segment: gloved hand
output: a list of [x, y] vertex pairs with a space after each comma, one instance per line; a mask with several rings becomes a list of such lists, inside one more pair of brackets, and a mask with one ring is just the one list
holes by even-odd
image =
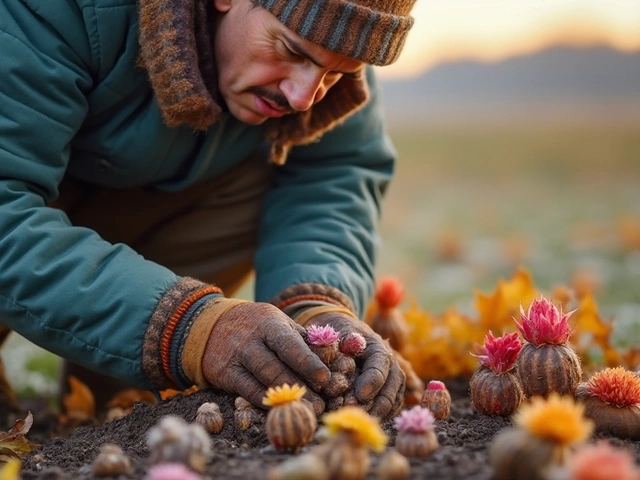
[[[268, 387], [281, 385], [285, 383], [292, 385], [296, 383], [307, 387], [305, 398], [311, 402], [317, 415], [324, 411], [324, 402], [314, 391], [322, 388], [330, 379], [330, 371], [310, 349], [305, 343], [302, 336], [304, 329], [291, 320], [286, 314], [271, 304], [252, 302], [239, 303], [235, 300], [219, 298], [212, 307], [204, 310], [201, 315], [209, 315], [215, 323], [208, 339], [202, 360], [202, 374], [208, 383], [229, 392], [235, 393], [245, 398], [257, 406], [263, 407], [262, 401]], [[236, 305], [228, 309], [229, 301]]]
[[369, 411], [371, 415], [382, 418], [386, 418], [396, 415], [402, 407], [406, 381], [406, 376], [400, 367], [389, 345], [364, 322], [340, 310], [344, 309], [329, 307], [313, 307], [296, 317], [296, 322], [300, 323], [307, 327], [311, 325], [325, 326], [330, 325], [343, 336], [347, 333], [355, 331], [361, 334], [365, 339], [367, 343], [366, 349], [358, 361], [361, 365], [361, 372], [355, 383], [355, 396], [362, 405], [371, 404]]

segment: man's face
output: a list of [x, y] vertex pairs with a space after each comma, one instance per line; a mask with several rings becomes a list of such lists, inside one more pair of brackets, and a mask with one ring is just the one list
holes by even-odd
[[232, 115], [244, 123], [257, 125], [270, 118], [275, 118], [298, 111], [305, 111], [324, 98], [327, 92], [343, 75], [358, 76], [363, 74], [363, 63], [329, 51], [302, 38], [286, 27], [274, 16], [263, 7], [254, 7], [250, 0], [214, 0], [217, 13], [214, 44], [220, 91]]

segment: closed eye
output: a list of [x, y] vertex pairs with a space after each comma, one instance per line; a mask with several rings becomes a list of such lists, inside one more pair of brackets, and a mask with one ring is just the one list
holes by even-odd
[[360, 69], [354, 72], [344, 72], [343, 75], [344, 76], [353, 80], [357, 80], [362, 78], [363, 77], [364, 69]]
[[303, 57], [291, 49], [285, 44], [287, 43], [281, 42], [284, 47], [284, 51], [286, 55], [287, 56], [292, 59], [301, 59], [305, 58]]

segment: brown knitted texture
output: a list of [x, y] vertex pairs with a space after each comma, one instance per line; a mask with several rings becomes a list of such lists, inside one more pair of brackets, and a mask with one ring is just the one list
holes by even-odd
[[145, 334], [142, 352], [142, 365], [147, 378], [160, 388], [175, 388], [174, 384], [164, 373], [161, 356], [161, 343], [163, 334], [175, 310], [182, 304], [184, 300], [198, 291], [209, 287], [209, 285], [189, 277], [184, 277], [166, 291], [160, 299], [153, 313]]
[[291, 300], [298, 298], [302, 300], [312, 297], [320, 296], [325, 301], [344, 307], [353, 312], [356, 312], [352, 302], [346, 294], [334, 287], [326, 285], [311, 283], [304, 283], [291, 286], [282, 291], [269, 302], [279, 308], [283, 308], [291, 304]]
[[387, 65], [393, 63], [398, 57], [409, 31], [413, 24], [413, 19], [409, 14], [416, 0], [251, 0], [256, 4], [265, 8], [280, 20], [283, 24], [303, 38], [317, 44], [330, 51], [373, 65]]
[[[209, 92], [214, 83], [213, 57], [209, 45], [209, 27], [206, 22], [211, 20], [207, 13], [206, 0], [140, 0], [140, 32], [141, 60], [149, 75], [157, 100], [165, 121], [170, 126], [187, 124], [198, 130], [205, 130], [218, 119], [222, 111]], [[204, 78], [208, 78], [206, 84]]]

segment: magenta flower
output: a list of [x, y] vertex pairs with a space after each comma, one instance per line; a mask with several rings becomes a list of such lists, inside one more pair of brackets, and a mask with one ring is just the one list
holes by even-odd
[[151, 467], [144, 478], [144, 480], [202, 480], [202, 477], [188, 468], [183, 463], [164, 463], [162, 464], [158, 464]]
[[307, 328], [307, 332], [308, 340], [311, 345], [320, 346], [329, 346], [333, 344], [337, 341], [339, 337], [339, 333], [335, 329], [329, 325], [323, 326], [319, 326], [313, 325]]
[[365, 338], [360, 334], [356, 332], [350, 332], [341, 338], [339, 344], [339, 349], [342, 353], [346, 355], [350, 355], [354, 357], [361, 355], [364, 351], [367, 344]]
[[549, 300], [542, 296], [538, 299], [534, 299], [529, 308], [526, 315], [522, 307], [520, 307], [521, 315], [521, 324], [514, 320], [518, 328], [525, 340], [537, 346], [543, 344], [563, 344], [568, 342], [573, 330], [569, 325], [568, 320], [575, 310], [562, 315], [562, 308], [559, 309]]
[[428, 382], [426, 390], [446, 390], [446, 388], [445, 384], [441, 381], [436, 380], [432, 380]]
[[434, 428], [435, 418], [430, 410], [417, 405], [411, 409], [402, 411], [400, 415], [394, 418], [394, 423], [396, 428], [399, 432], [416, 433], [424, 433]]
[[499, 373], [508, 371], [512, 369], [519, 353], [522, 347], [522, 344], [516, 332], [495, 338], [490, 330], [484, 340], [484, 344], [480, 349], [481, 354], [471, 354], [476, 357], [481, 365]]

